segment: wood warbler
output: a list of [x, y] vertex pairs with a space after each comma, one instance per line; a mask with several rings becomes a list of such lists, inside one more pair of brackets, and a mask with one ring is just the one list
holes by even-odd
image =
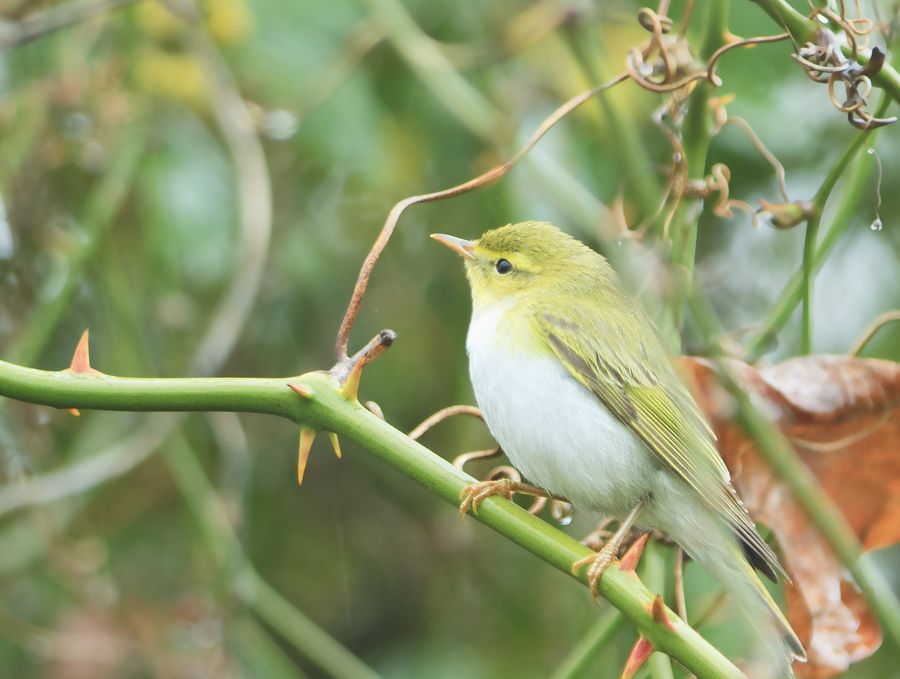
[[475, 510], [488, 495], [518, 492], [544, 493], [565, 497], [576, 506], [621, 520], [619, 531], [597, 554], [576, 564], [574, 569], [587, 565], [592, 593], [633, 525], [664, 532], [707, 569], [737, 598], [763, 644], [755, 644], [761, 669], [757, 676], [788, 677], [792, 658], [806, 660], [803, 646], [754, 571], [754, 566], [774, 580], [785, 571], [758, 532], [731, 484], [729, 472], [718, 454], [713, 433], [695, 401], [680, 380], [652, 324], [637, 302], [626, 294], [605, 258], [548, 223], [526, 222], [490, 230], [474, 242], [437, 233], [431, 237], [463, 256], [474, 307], [467, 338], [472, 385], [485, 422], [510, 460], [537, 488], [505, 480], [476, 483], [464, 490], [462, 508]]

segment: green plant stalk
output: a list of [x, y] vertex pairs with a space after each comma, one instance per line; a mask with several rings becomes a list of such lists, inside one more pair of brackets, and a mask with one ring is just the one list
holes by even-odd
[[296, 666], [286, 653], [269, 635], [259, 622], [248, 613], [229, 623], [226, 632], [228, 643], [236, 649], [237, 654], [250, 676], [277, 677], [281, 679], [306, 679], [307, 675]]
[[[618, 149], [618, 156], [624, 167], [624, 175], [633, 187], [642, 218], [647, 218], [655, 213], [660, 199], [660, 191], [653, 173], [648, 170], [652, 167], [652, 162], [635, 123], [633, 114], [623, 115], [613, 99], [605, 93], [599, 93], [597, 100], [613, 134], [614, 141]], [[598, 32], [595, 26], [591, 25], [592, 34], [588, 37], [580, 26], [573, 25], [566, 28], [565, 34], [568, 39], [568, 46], [581, 69], [591, 82], [604, 82], [608, 80], [608, 75], [600, 64], [592, 58], [591, 48], [596, 46]]]
[[43, 128], [49, 113], [48, 108], [40, 96], [32, 95], [21, 97], [11, 118], [4, 124], [4, 147], [2, 157], [0, 157], [0, 192], [7, 195], [13, 186], [11, 178], [16, 171], [25, 165], [27, 154], [31, 152], [33, 146]]
[[[475, 480], [363, 408], [356, 400], [347, 400], [332, 376], [319, 372], [279, 379], [229, 378], [187, 378], [165, 379], [125, 378], [35, 370], [0, 361], [0, 395], [59, 408], [143, 411], [225, 411], [266, 413], [280, 416], [316, 429], [336, 432], [364, 448], [455, 506], [462, 489]], [[600, 594], [632, 620], [657, 649], [671, 656], [696, 674], [710, 679], [742, 677], [741, 671], [671, 611], [666, 610], [671, 626], [655, 623], [649, 610], [654, 596], [634, 575], [612, 567], [607, 571], [600, 585]], [[585, 546], [511, 502], [495, 496], [482, 505], [476, 518], [562, 571], [569, 573], [573, 562], [592, 553]], [[253, 597], [261, 597], [277, 612], [279, 599], [266, 585], [251, 578], [245, 583]], [[290, 383], [302, 385], [313, 392], [310, 398], [302, 398], [286, 386]], [[575, 577], [586, 584], [584, 570]]]
[[608, 608], [589, 629], [551, 676], [551, 679], [577, 679], [587, 674], [599, 659], [600, 655], [607, 647], [624, 623], [624, 618], [616, 608]]
[[[801, 342], [802, 353], [807, 355], [812, 353], [812, 292], [815, 269], [814, 263], [819, 226], [825, 206], [836, 184], [865, 143], [873, 129], [868, 129], [857, 135], [830, 171], [813, 198], [812, 214], [807, 221], [803, 248], [802, 271], [803, 280], [802, 295], [803, 304], [802, 309]], [[877, 114], [879, 117], [887, 107], [888, 99], [884, 96]]]
[[81, 222], [86, 233], [86, 241], [68, 261], [65, 279], [60, 289], [54, 293], [52, 299], [47, 299], [29, 320], [8, 351], [9, 360], [19, 363], [32, 363], [39, 357], [63, 314], [69, 308], [74, 291], [84, 269], [103, 242], [107, 230], [131, 187], [146, 145], [147, 133], [145, 124], [140, 121], [128, 126], [127, 130], [114, 146], [114, 154], [96, 190], [90, 195]]
[[[796, 44], [815, 43], [821, 27], [817, 22], [808, 18], [796, 10], [785, 0], [751, 0], [762, 8], [780, 26], [790, 33], [793, 40]], [[900, 74], [890, 64], [885, 64], [880, 71], [873, 79], [874, 83], [888, 93], [893, 100], [900, 103]], [[860, 64], [864, 65], [868, 63], [868, 57], [860, 53], [856, 58]], [[852, 52], [849, 46], [843, 45], [842, 51], [846, 57], [851, 58]]]
[[[804, 314], [803, 333], [811, 338], [811, 321], [805, 317], [811, 314], [811, 287], [815, 274], [821, 269], [839, 238], [846, 230], [855, 214], [871, 170], [871, 165], [861, 158], [852, 164], [860, 149], [869, 141], [874, 142], [878, 128], [864, 131], [857, 135], [829, 172], [813, 199], [813, 218], [818, 222], [829, 198], [839, 178], [849, 169], [842, 197], [831, 223], [819, 246], [815, 248], [818, 223], [811, 233], [807, 226], [801, 269], [789, 280], [781, 296], [769, 313], [762, 329], [751, 338], [747, 349], [749, 362], [756, 361], [773, 337], [785, 324], [800, 301], [804, 300]], [[883, 96], [875, 116], [881, 116], [889, 106], [891, 99]], [[804, 347], [811, 345], [811, 339], [804, 343]]]
[[449, 60], [429, 37], [423, 33], [405, 7], [397, 0], [363, 0], [363, 4], [376, 16], [387, 37], [410, 67], [431, 91], [433, 95], [473, 133], [490, 142], [501, 127], [501, 121], [489, 101], [460, 75]]
[[263, 580], [251, 565], [230, 525], [226, 512], [201, 466], [182, 435], [177, 435], [163, 450], [163, 458], [197, 522], [202, 537], [211, 551], [227, 582], [232, 583], [237, 597], [269, 625], [287, 639], [306, 657], [329, 675], [338, 679], [376, 679], [378, 675], [308, 618]]
[[807, 219], [804, 240], [802, 262], [802, 309], [801, 332], [801, 354], [808, 355], [812, 353], [812, 303], [814, 271], [814, 263], [818, 231], [821, 219], [821, 211], [817, 212]]
[[[650, 542], [647, 546], [642, 557], [641, 565], [643, 569], [643, 578], [650, 590], [664, 596], [666, 589], [666, 555], [661, 545]], [[653, 653], [648, 660], [650, 672], [652, 679], [674, 679], [674, 675], [671, 661], [668, 656], [658, 653]]]
[[[686, 296], [691, 284], [696, 254], [697, 233], [699, 220], [699, 198], [682, 199], [671, 224], [672, 256], [679, 277], [678, 294], [669, 311], [670, 317], [664, 320], [663, 329], [669, 336], [667, 340], [673, 352], [679, 348]], [[708, 151], [711, 140], [712, 121], [709, 106], [709, 98], [714, 89], [712, 84], [704, 80], [697, 84], [690, 97], [687, 111], [683, 125], [682, 143], [687, 169], [687, 181], [702, 180], [705, 176]], [[726, 0], [712, 0], [708, 3], [706, 18], [699, 56], [704, 61], [708, 61], [717, 48], [723, 44], [728, 31], [728, 6]]]
[[[900, 605], [890, 586], [862, 549], [855, 535], [840, 511], [823, 491], [805, 463], [797, 456], [782, 433], [752, 405], [750, 398], [738, 385], [724, 362], [717, 361], [719, 381], [731, 394], [735, 400], [734, 419], [750, 440], [754, 441], [759, 452], [772, 468], [779, 479], [787, 485], [794, 497], [798, 500], [841, 561], [854, 578], [870, 606], [893, 639], [900, 646]], [[709, 307], [697, 295], [691, 298], [691, 312], [698, 326], [708, 339], [718, 336], [718, 325]], [[724, 355], [719, 346], [712, 346], [718, 356]]]

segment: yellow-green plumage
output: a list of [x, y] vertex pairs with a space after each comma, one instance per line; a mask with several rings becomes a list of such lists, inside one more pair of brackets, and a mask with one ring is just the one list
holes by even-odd
[[490, 230], [474, 243], [441, 237], [464, 256], [473, 299], [473, 317], [468, 340], [473, 386], [489, 427], [512, 460], [531, 481], [584, 507], [621, 517], [638, 501], [646, 503], [637, 521], [648, 527], [663, 530], [701, 561], [742, 598], [753, 617], [761, 609], [770, 622], [756, 621], [774, 632], [786, 649], [785, 658], [805, 656], [801, 644], [744, 557], [772, 578], [784, 573], [775, 555], [759, 535], [731, 485], [729, 474], [715, 447], [715, 437], [700, 410], [680, 380], [653, 327], [639, 305], [623, 291], [613, 270], [603, 257], [547, 223], [529, 222]]

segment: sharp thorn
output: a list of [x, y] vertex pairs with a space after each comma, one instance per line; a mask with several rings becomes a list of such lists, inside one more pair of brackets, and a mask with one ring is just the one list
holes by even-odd
[[70, 414], [76, 417], [80, 417], [80, 411], [75, 408], [71, 408], [67, 410]]
[[69, 367], [67, 371], [72, 373], [100, 375], [101, 373], [91, 367], [90, 362], [89, 339], [89, 330], [85, 329], [76, 347]]
[[640, 636], [631, 651], [627, 660], [620, 679], [632, 679], [654, 651], [653, 647], [650, 641], [643, 636]]
[[357, 400], [358, 396], [358, 391], [362, 370], [366, 361], [360, 360], [352, 368], [345, 382], [340, 388], [340, 392], [344, 399], [349, 400]]
[[296, 394], [305, 399], [310, 399], [314, 396], [314, 392], [308, 385], [300, 384], [288, 383], [288, 387], [292, 389]]
[[650, 534], [649, 532], [639, 537], [629, 548], [619, 563], [619, 570], [626, 571], [634, 572], [640, 560]]
[[316, 433], [314, 429], [306, 427], [301, 427], [300, 432], [297, 472], [297, 479], [298, 485], [302, 485], [302, 483], [309, 455]]
[[329, 439], [333, 448], [335, 454], [338, 459], [342, 459], [342, 452], [338, 436], [335, 432], [328, 432]]
[[375, 402], [370, 400], [370, 401], [365, 402], [364, 407], [371, 412], [380, 419], [385, 420], [384, 414], [380, 406]]
[[665, 626], [674, 631], [674, 625], [668, 617], [666, 613], [665, 606], [660, 595], [658, 593], [651, 604], [651, 612], [654, 622]]

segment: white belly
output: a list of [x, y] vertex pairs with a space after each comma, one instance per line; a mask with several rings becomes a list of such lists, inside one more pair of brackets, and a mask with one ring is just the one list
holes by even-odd
[[650, 453], [636, 435], [612, 415], [593, 394], [574, 379], [557, 359], [514, 350], [504, 339], [504, 324], [497, 325], [507, 309], [496, 307], [474, 315], [467, 339], [471, 377], [477, 401], [491, 432], [516, 467], [533, 483], [572, 501], [576, 506], [618, 516], [625, 514], [657, 484], [658, 472]]

